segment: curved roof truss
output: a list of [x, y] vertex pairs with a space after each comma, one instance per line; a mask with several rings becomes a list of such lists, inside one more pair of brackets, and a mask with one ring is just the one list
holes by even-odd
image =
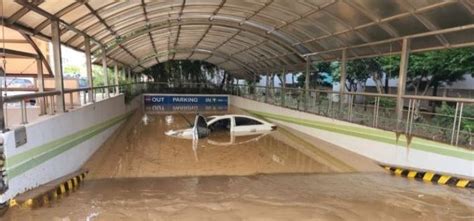
[[[63, 26], [61, 40], [65, 44], [77, 49], [84, 49], [83, 36], [88, 36], [95, 44], [92, 49], [100, 56], [100, 48], [107, 48], [107, 55], [113, 62], [128, 65], [137, 64], [150, 54], [166, 54], [166, 60], [182, 58], [187, 59], [207, 59], [231, 71], [242, 73], [250, 70], [261, 71], [284, 67], [300, 68], [304, 62], [304, 57], [308, 56], [315, 60], [338, 60], [342, 50], [347, 50], [348, 59], [398, 53], [401, 49], [400, 40], [404, 38], [412, 38], [412, 51], [420, 51], [444, 48], [474, 46], [474, 3], [467, 0], [422, 0], [418, 1], [398, 0], [377, 1], [373, 0], [326, 0], [310, 1], [264, 0], [249, 1], [237, 0], [130, 0], [126, 1], [104, 0], [62, 0], [60, 5], [57, 1], [31, 0], [16, 0], [5, 2], [7, 25], [23, 29], [30, 34], [48, 38], [50, 34], [50, 19], [59, 19]], [[212, 58], [203, 56], [196, 49], [211, 51]], [[160, 55], [146, 62], [159, 62]], [[224, 63], [213, 61], [214, 58], [228, 60]]]

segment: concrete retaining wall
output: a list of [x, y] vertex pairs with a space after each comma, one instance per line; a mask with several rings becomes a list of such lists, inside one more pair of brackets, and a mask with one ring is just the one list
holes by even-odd
[[59, 114], [38, 119], [38, 121], [26, 125], [27, 143], [18, 147], [15, 146], [15, 136], [13, 130], [2, 134], [3, 138], [6, 158], [6, 170], [9, 188], [7, 192], [0, 196], [0, 202], [4, 202], [18, 194], [46, 183], [78, 170], [101, 145], [125, 120], [131, 113], [131, 111], [142, 105], [142, 97], [138, 95], [129, 105], [125, 105], [123, 94], [91, 104], [72, 110], [67, 113]]
[[230, 96], [230, 103], [235, 106], [260, 116], [336, 145], [353, 152], [370, 158], [382, 164], [396, 165], [402, 167], [448, 174], [472, 178], [474, 177], [474, 152], [448, 145], [419, 138], [414, 138], [409, 146], [407, 145], [406, 138], [402, 135], [397, 142], [395, 133], [372, 128], [337, 120], [295, 110], [280, 107], [255, 101], [240, 97], [234, 96]]

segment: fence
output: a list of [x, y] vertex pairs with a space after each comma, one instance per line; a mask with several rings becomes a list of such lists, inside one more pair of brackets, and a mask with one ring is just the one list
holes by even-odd
[[[405, 106], [402, 121], [398, 122], [396, 118], [396, 96], [389, 94], [347, 92], [341, 97], [338, 91], [319, 90], [315, 89], [306, 90], [299, 88], [289, 88], [236, 85], [225, 89], [206, 83], [174, 83], [147, 82], [129, 84], [65, 90], [64, 96], [68, 110], [120, 93], [124, 94], [126, 103], [137, 95], [144, 93], [177, 93], [200, 94], [216, 94], [229, 93], [262, 102], [308, 112], [331, 118], [406, 134], [410, 137], [415, 136], [431, 139], [474, 150], [474, 99], [468, 99], [443, 97], [417, 96], [407, 95], [403, 96]], [[54, 114], [59, 91], [48, 91], [3, 97], [4, 118], [8, 123], [8, 108], [15, 106], [21, 111], [19, 124], [26, 124], [30, 118], [48, 114]], [[421, 109], [420, 102], [429, 102], [439, 106], [434, 112]], [[28, 111], [34, 108], [38, 109], [38, 112]], [[6, 123], [6, 127], [12, 124]]]
[[[242, 85], [235, 85], [231, 91], [232, 94], [267, 103], [284, 107], [308, 112], [335, 119], [396, 132], [406, 134], [410, 141], [413, 136], [430, 139], [469, 149], [474, 149], [474, 99], [406, 95], [402, 97], [404, 102], [403, 118], [401, 122], [397, 122], [396, 95], [390, 94], [351, 92], [345, 92], [342, 97], [338, 91], [319, 90], [315, 89], [305, 90], [301, 88], [291, 88], [269, 87]], [[438, 107], [433, 111], [423, 110], [419, 102], [428, 102]]]

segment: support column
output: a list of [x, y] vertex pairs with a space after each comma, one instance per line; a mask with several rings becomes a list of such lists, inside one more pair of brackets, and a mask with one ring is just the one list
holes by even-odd
[[273, 72], [270, 76], [270, 94], [272, 99], [272, 103], [274, 102], [275, 96], [275, 92], [274, 81], [275, 75]]
[[60, 94], [56, 96], [56, 112], [66, 112], [65, 105], [64, 90], [64, 86], [62, 66], [62, 61], [61, 57], [62, 57], [60, 37], [60, 29], [58, 20], [51, 20], [51, 28], [53, 56], [54, 65], [55, 85], [56, 90], [60, 92]]
[[[6, 130], [5, 120], [4, 109], [3, 97], [4, 89], [5, 91], [4, 85], [0, 85], [0, 122], [0, 130], [1, 132], [5, 132]], [[6, 83], [6, 74], [2, 66], [4, 65], [0, 66], [0, 78], [2, 78]]]
[[84, 35], [85, 56], [86, 60], [86, 70], [88, 82], [88, 87], [91, 88], [88, 92], [89, 102], [95, 102], [94, 98], [93, 83], [92, 65], [91, 58], [91, 51], [90, 40], [88, 36]]
[[310, 74], [310, 69], [311, 61], [309, 56], [307, 57], [306, 58], [306, 64], [304, 88], [305, 92], [304, 93], [304, 109], [306, 110], [308, 109], [308, 105], [310, 98], [309, 100], [310, 95], [309, 92], [309, 88], [310, 78], [309, 80]]
[[253, 100], [257, 100], [258, 96], [257, 95], [257, 74], [254, 74], [253, 85], [253, 93], [252, 97], [253, 95]]
[[119, 65], [115, 64], [114, 69], [114, 75], [115, 83], [114, 81], [115, 87], [115, 94], [118, 95], [120, 93], [119, 80], [118, 66]]
[[124, 65], [122, 68], [122, 70], [119, 76], [119, 80], [122, 80], [122, 82], [125, 78], [126, 80], [126, 75], [127, 71], [128, 67], [127, 69]]
[[281, 75], [281, 87], [280, 91], [281, 97], [281, 106], [285, 106], [286, 92], [286, 66], [285, 68], [284, 66], [283, 71]]
[[346, 82], [347, 75], [346, 71], [347, 63], [347, 50], [345, 49], [342, 50], [342, 55], [340, 69], [340, 80], [339, 99], [339, 107], [342, 112], [343, 105], [345, 101]]
[[408, 65], [409, 56], [410, 48], [410, 39], [404, 38], [402, 42], [402, 48], [400, 64], [399, 71], [399, 77], [397, 89], [397, 101], [396, 105], [397, 117], [397, 131], [401, 130], [400, 124], [402, 123], [403, 117], [404, 101], [402, 97], [403, 96], [405, 95], [406, 82]]
[[[44, 92], [44, 80], [43, 69], [42, 60], [39, 58], [36, 59], [37, 67], [37, 82], [38, 92]], [[43, 98], [38, 98], [40, 109], [40, 115], [44, 115], [46, 114], [45, 97], [41, 97]]]
[[269, 82], [270, 84], [269, 79], [269, 74], [267, 71], [266, 76], [266, 82], [265, 93], [264, 102], [266, 103], [268, 102], [269, 86]]
[[131, 68], [129, 68], [131, 67], [127, 68], [127, 75], [126, 80], [127, 78], [127, 83], [131, 83]]
[[108, 74], [107, 59], [106, 55], [106, 51], [105, 47], [102, 47], [102, 51], [103, 55], [102, 60], [103, 69], [104, 79], [105, 92], [106, 97], [108, 98], [110, 97], [109, 90], [108, 85], [109, 87]]

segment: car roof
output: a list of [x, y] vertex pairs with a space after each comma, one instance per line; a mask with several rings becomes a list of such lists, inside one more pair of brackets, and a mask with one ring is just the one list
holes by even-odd
[[241, 117], [253, 119], [261, 122], [268, 123], [265, 121], [252, 116], [247, 115], [235, 114], [226, 114], [224, 115], [215, 115], [209, 116], [209, 118], [213, 118], [212, 120], [216, 119], [220, 119], [230, 117]]

